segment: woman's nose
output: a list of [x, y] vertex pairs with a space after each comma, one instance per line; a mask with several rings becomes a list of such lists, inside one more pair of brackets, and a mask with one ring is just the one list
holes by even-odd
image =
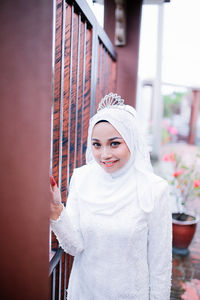
[[101, 153], [101, 158], [102, 160], [106, 160], [112, 157], [112, 155], [110, 149], [107, 147], [103, 147]]

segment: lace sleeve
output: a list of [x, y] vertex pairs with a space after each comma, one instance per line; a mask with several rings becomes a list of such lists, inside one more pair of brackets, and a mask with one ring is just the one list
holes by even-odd
[[57, 220], [53, 221], [52, 219], [50, 222], [51, 228], [55, 234], [58, 240], [60, 245], [64, 250], [66, 252], [74, 256], [81, 252], [83, 249], [83, 238], [80, 230], [79, 221], [79, 215], [78, 200], [76, 188], [75, 183], [75, 178], [74, 173], [73, 173], [70, 184], [70, 188], [67, 203], [66, 208], [63, 208], [63, 210], [60, 216]]
[[170, 300], [171, 280], [172, 258], [172, 222], [170, 201], [168, 193], [168, 186], [165, 185], [164, 190], [157, 196], [155, 208], [149, 217], [149, 225], [148, 248], [148, 255], [150, 290], [150, 300]]

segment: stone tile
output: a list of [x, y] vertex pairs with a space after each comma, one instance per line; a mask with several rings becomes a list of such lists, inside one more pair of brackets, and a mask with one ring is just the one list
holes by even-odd
[[185, 291], [184, 292], [181, 296], [181, 299], [184, 300], [199, 300], [200, 298], [200, 280], [194, 279], [189, 282], [183, 283], [182, 286]]

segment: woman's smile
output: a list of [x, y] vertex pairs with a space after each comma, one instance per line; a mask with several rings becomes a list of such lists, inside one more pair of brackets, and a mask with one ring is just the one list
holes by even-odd
[[103, 161], [100, 163], [104, 165], [104, 166], [109, 168], [115, 165], [119, 160], [116, 160], [112, 161]]

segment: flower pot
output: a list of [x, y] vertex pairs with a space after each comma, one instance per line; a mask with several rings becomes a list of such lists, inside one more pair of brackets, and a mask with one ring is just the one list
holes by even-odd
[[187, 255], [189, 254], [189, 250], [188, 248], [192, 240], [196, 230], [196, 226], [198, 221], [195, 217], [182, 213], [174, 213], [172, 214], [173, 232], [173, 252], [174, 254]]

